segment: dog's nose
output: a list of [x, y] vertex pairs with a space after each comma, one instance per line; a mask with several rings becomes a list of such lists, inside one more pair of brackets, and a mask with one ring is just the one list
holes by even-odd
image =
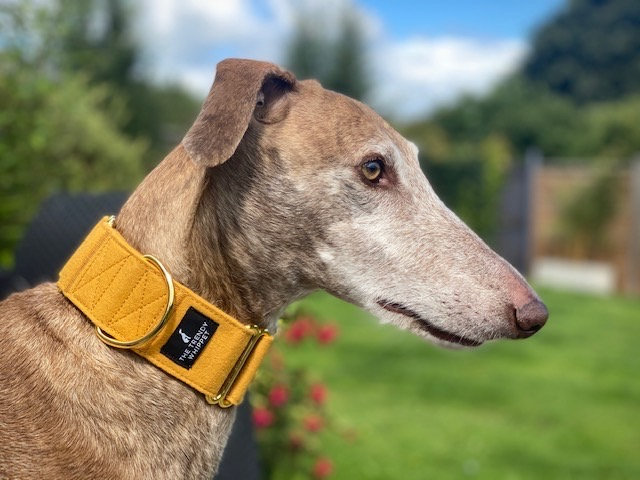
[[529, 337], [542, 328], [545, 324], [549, 315], [547, 308], [540, 300], [534, 299], [523, 306], [516, 309], [516, 326], [518, 330], [518, 336], [521, 338]]

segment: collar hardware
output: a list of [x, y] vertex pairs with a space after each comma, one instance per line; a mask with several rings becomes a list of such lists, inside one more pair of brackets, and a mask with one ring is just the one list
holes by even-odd
[[214, 396], [206, 395], [205, 398], [208, 403], [218, 405], [223, 408], [229, 407], [233, 404], [228, 401], [226, 397], [257, 343], [261, 338], [269, 333], [267, 329], [262, 329], [255, 325], [246, 327], [252, 332], [252, 336], [239, 359], [237, 361], [232, 370], [221, 387], [220, 392]]
[[[166, 269], [162, 263], [158, 259], [152, 255], [143, 255], [143, 257], [155, 265], [162, 273], [165, 279], [167, 286], [167, 302], [165, 310], [160, 320], [151, 331], [136, 339], [128, 341], [123, 341], [117, 340], [103, 332], [103, 331], [97, 324], [95, 327], [96, 334], [101, 341], [108, 345], [116, 348], [127, 349], [138, 347], [150, 340], [159, 333], [166, 324], [173, 307], [175, 295], [175, 291], [171, 274]], [[110, 226], [114, 225], [110, 222]]]

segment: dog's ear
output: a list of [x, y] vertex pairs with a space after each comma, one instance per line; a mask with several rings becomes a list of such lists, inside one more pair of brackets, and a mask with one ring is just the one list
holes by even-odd
[[224, 162], [232, 156], [246, 132], [253, 115], [258, 120], [265, 123], [276, 121], [282, 116], [281, 100], [286, 93], [294, 88], [296, 80], [293, 74], [271, 63], [238, 59], [227, 59], [217, 64], [215, 79], [210, 91], [196, 120], [185, 136], [182, 142], [187, 152], [194, 161], [207, 166], [215, 166]]

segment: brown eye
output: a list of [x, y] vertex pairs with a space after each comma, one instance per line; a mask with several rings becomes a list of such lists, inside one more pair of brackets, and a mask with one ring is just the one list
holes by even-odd
[[381, 159], [375, 159], [373, 160], [369, 160], [363, 163], [361, 167], [362, 172], [364, 176], [367, 180], [371, 182], [376, 183], [380, 180], [384, 171], [384, 165]]

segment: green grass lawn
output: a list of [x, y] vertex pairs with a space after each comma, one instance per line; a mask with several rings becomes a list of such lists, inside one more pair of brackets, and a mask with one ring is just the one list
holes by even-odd
[[316, 294], [305, 300], [306, 307], [322, 318], [336, 319], [342, 331], [336, 344], [324, 349], [312, 344], [286, 349], [287, 364], [305, 364], [326, 382], [331, 391], [330, 407], [334, 417], [358, 431], [354, 441], [326, 435], [324, 448], [335, 464], [335, 479], [458, 479], [462, 478], [509, 479], [640, 479], [640, 300], [595, 297], [551, 291], [541, 291], [552, 315], [545, 329], [528, 340], [494, 342], [474, 350], [452, 351], [441, 349], [389, 326], [380, 326], [365, 313], [326, 294]]

